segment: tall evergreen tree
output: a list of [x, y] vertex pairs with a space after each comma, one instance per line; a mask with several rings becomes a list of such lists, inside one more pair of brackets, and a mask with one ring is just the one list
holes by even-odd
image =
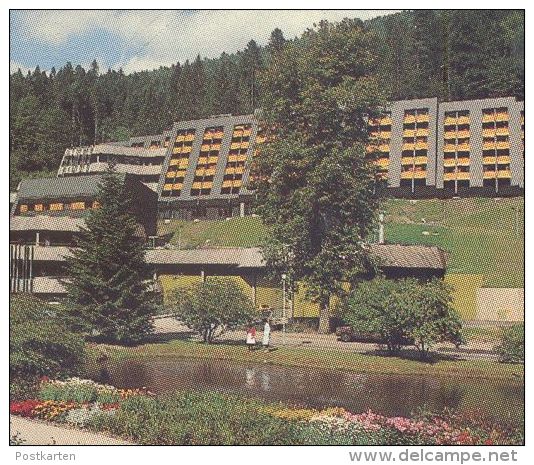
[[66, 269], [68, 278], [65, 282], [70, 303], [70, 316], [75, 327], [104, 341], [130, 344], [140, 342], [152, 329], [151, 319], [155, 309], [155, 302], [149, 292], [147, 281], [150, 277], [149, 270], [145, 262], [143, 244], [136, 237], [138, 226], [135, 219], [130, 212], [132, 200], [128, 191], [111, 166], [104, 175], [96, 198], [100, 205], [97, 209], [90, 210], [86, 218], [86, 226], [81, 231], [76, 241], [76, 246], [71, 249], [72, 256], [66, 260]]

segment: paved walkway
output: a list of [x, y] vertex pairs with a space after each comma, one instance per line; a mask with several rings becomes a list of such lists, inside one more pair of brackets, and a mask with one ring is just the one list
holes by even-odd
[[[353, 352], [368, 353], [376, 350], [377, 344], [371, 343], [351, 342], [347, 343], [338, 340], [335, 334], [299, 333], [288, 333], [284, 334], [280, 331], [271, 331], [271, 345], [276, 346], [322, 348]], [[454, 345], [445, 343], [436, 345], [436, 351], [442, 355], [471, 360], [483, 359], [488, 360], [497, 360], [498, 356], [493, 349], [494, 343], [477, 341], [469, 342], [457, 349]], [[195, 340], [199, 337], [174, 318], [169, 317], [155, 319], [155, 330], [157, 337], [169, 339], [188, 339]], [[227, 331], [216, 339], [234, 344], [240, 341], [244, 343], [245, 337], [244, 331]], [[262, 332], [258, 330], [256, 340], [261, 342]]]
[[10, 415], [10, 437], [16, 434], [23, 441], [21, 445], [134, 445], [126, 441], [110, 437], [97, 433], [61, 426], [57, 426], [46, 422], [27, 419], [18, 416]]

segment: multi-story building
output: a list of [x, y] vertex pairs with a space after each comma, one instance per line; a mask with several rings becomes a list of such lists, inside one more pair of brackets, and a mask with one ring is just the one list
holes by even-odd
[[524, 191], [524, 103], [516, 101], [513, 97], [439, 103], [435, 98], [393, 102], [379, 118], [370, 119], [369, 127], [371, 142], [367, 151], [373, 154], [377, 168], [377, 182], [386, 187], [392, 195], [404, 197], [450, 197], [456, 195], [484, 196], [517, 195]]
[[[52, 245], [72, 245], [74, 238], [85, 224], [85, 216], [89, 210], [100, 207], [96, 197], [102, 176], [93, 174], [80, 177], [27, 179], [22, 181], [13, 204], [10, 217], [10, 242], [19, 244]], [[137, 234], [140, 240], [145, 241], [151, 236], [156, 236], [157, 194], [145, 186], [134, 177], [127, 174], [119, 174], [118, 177], [132, 195], [133, 199], [131, 213], [136, 217], [138, 225]]]
[[[409, 198], [467, 196], [505, 196], [522, 194], [524, 185], [524, 104], [511, 97], [439, 103], [437, 98], [398, 101], [390, 104], [380, 117], [369, 119], [369, 153], [377, 165], [377, 188], [385, 187], [392, 196]], [[176, 122], [171, 129], [159, 135], [135, 137], [123, 142], [112, 142], [95, 146], [67, 149], [58, 171], [59, 177], [103, 172], [110, 161], [114, 162], [118, 172], [130, 174], [158, 193], [159, 217], [187, 219], [206, 218], [213, 219], [248, 214], [253, 192], [247, 188], [252, 161], [265, 137], [258, 128], [257, 114], [243, 116], [221, 115], [199, 120]]]

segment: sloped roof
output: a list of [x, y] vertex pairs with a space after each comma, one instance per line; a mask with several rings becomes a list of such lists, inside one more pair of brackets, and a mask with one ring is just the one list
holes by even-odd
[[42, 214], [31, 216], [12, 216], [10, 219], [10, 231], [55, 231], [76, 232], [80, 231], [80, 227], [85, 225], [85, 219], [80, 217], [58, 216], [50, 216]]
[[178, 264], [222, 265], [229, 265], [244, 268], [258, 268], [264, 266], [260, 248], [221, 248], [219, 249], [199, 249], [187, 250], [157, 249], [147, 250], [146, 255], [147, 262], [151, 264], [165, 264], [169, 265]]
[[[163, 147], [157, 148], [131, 147], [127, 147], [120, 145], [104, 144], [100, 144], [92, 147], [92, 154], [99, 154], [122, 155], [126, 156], [147, 157], [153, 157], [160, 156], [162, 157], [166, 155], [167, 148]], [[163, 137], [160, 134], [159, 138]], [[145, 139], [144, 137], [141, 139]]]
[[[17, 194], [17, 199], [19, 202], [31, 199], [58, 198], [92, 196], [96, 194], [98, 186], [102, 179], [102, 175], [98, 174], [94, 175], [89, 175], [74, 177], [22, 179], [19, 190]], [[119, 173], [118, 177], [125, 176]]]
[[446, 255], [444, 251], [438, 247], [417, 245], [383, 244], [370, 244], [371, 254], [378, 259], [379, 266], [389, 267], [408, 268], [445, 269], [446, 265]]
[[[259, 248], [221, 248], [219, 249], [200, 249], [186, 250], [164, 249], [151, 249], [146, 251], [146, 262], [152, 265], [226, 265], [241, 268], [262, 268], [266, 266]], [[428, 246], [387, 244], [372, 244], [370, 247], [372, 255], [378, 259], [380, 266], [387, 267], [433, 269], [446, 269], [446, 255], [440, 248]], [[35, 247], [34, 259], [42, 261], [60, 261], [70, 254], [67, 247]]]

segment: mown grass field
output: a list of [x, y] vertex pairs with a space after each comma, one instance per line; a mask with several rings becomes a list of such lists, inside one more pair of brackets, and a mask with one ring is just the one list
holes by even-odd
[[420, 361], [397, 357], [389, 357], [363, 354], [345, 351], [341, 352], [333, 349], [294, 347], [280, 347], [276, 350], [267, 354], [261, 351], [248, 352], [244, 345], [210, 344], [176, 339], [166, 342], [151, 343], [133, 347], [125, 347], [100, 344], [89, 348], [90, 361], [94, 361], [104, 352], [111, 362], [148, 357], [165, 357], [231, 360], [242, 362], [278, 365], [293, 367], [305, 367], [313, 369], [334, 369], [373, 374], [392, 374], [453, 377], [460, 378], [498, 380], [523, 380], [525, 367], [521, 364], [509, 364], [480, 360], [439, 360], [432, 363], [424, 363]]
[[[482, 287], [524, 287], [524, 241], [523, 224], [524, 198], [499, 199], [472, 198], [468, 199], [440, 200], [431, 199], [414, 201], [404, 200], [388, 200], [385, 205], [385, 241], [392, 243], [433, 245], [441, 247], [449, 253], [448, 275], [471, 275], [475, 281], [479, 275]], [[267, 233], [259, 218], [247, 217], [218, 221], [187, 222], [172, 220], [170, 224], [160, 223], [160, 234], [172, 234], [171, 243], [185, 249], [205, 246], [248, 247], [259, 245]]]

